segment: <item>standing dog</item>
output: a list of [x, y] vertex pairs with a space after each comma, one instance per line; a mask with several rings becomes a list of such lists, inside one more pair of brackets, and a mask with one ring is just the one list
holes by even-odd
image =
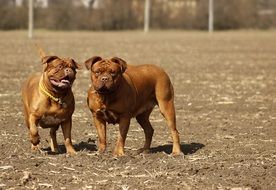
[[136, 117], [136, 119], [143, 129], [145, 136], [145, 143], [143, 148], [139, 149], [139, 152], [149, 151], [154, 131], [149, 120], [149, 117], [155, 105], [159, 106], [161, 112], [167, 121], [167, 125], [171, 131], [173, 142], [173, 146], [172, 155], [178, 155], [181, 153], [179, 135], [176, 126], [176, 121], [174, 103], [174, 96], [173, 87], [167, 74], [159, 67], [152, 65], [145, 65], [135, 66], [129, 65], [122, 59], [115, 57], [111, 59], [103, 59], [97, 56], [89, 59], [85, 62], [86, 68], [91, 71], [91, 75], [92, 85], [88, 92], [88, 105], [91, 111], [99, 139], [98, 148], [101, 153], [105, 151], [106, 147], [106, 123], [119, 124], [119, 136], [113, 154], [116, 156], [124, 155], [124, 150], [125, 142], [130, 123], [131, 117]]
[[76, 76], [76, 71], [79, 67], [77, 63], [71, 58], [63, 59], [56, 56], [47, 56], [41, 48], [40, 50], [41, 59], [43, 67], [43, 73], [34, 74], [27, 79], [22, 88], [22, 93], [24, 108], [25, 121], [29, 130], [31, 145], [32, 143], [32, 150], [41, 150], [38, 145], [40, 141], [40, 138], [38, 132], [38, 126], [45, 128], [50, 128], [50, 133], [51, 141], [50, 143], [51, 151], [58, 152], [58, 146], [56, 138], [56, 132], [60, 125], [61, 125], [64, 137], [64, 140], [67, 153], [73, 155], [75, 152], [71, 140], [72, 116], [75, 106], [74, 97], [71, 88]]

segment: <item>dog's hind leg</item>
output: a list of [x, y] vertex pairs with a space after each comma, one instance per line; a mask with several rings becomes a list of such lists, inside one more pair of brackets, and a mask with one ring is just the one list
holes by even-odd
[[156, 97], [159, 107], [160, 111], [165, 118], [167, 122], [167, 124], [171, 132], [171, 134], [173, 142], [173, 146], [172, 155], [179, 155], [181, 152], [180, 147], [180, 143], [179, 134], [176, 127], [176, 120], [174, 102], [174, 98], [173, 89], [172, 85], [169, 80], [164, 81], [160, 81], [163, 82], [156, 86]]

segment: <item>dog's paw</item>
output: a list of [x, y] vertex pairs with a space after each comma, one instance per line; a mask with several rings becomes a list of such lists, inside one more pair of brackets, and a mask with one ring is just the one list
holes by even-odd
[[150, 149], [141, 148], [137, 150], [137, 154], [149, 154], [150, 153]]
[[180, 151], [178, 152], [179, 151], [175, 152], [172, 152], [170, 155], [174, 157], [184, 156], [184, 153]]
[[60, 152], [59, 148], [51, 148], [51, 152], [54, 154], [59, 154], [61, 151]]
[[43, 155], [47, 155], [48, 153], [48, 152], [41, 149], [38, 145], [33, 145], [32, 143], [31, 148], [31, 149], [33, 152], [37, 152]]
[[71, 150], [67, 150], [67, 154], [71, 155], [69, 156], [74, 156], [78, 153], [73, 149]]
[[38, 135], [34, 136], [32, 136], [31, 135], [30, 140], [32, 144], [32, 145], [37, 146], [40, 142], [40, 136]]
[[104, 147], [99, 147], [97, 152], [100, 154], [103, 154], [105, 152], [106, 148]]
[[76, 156], [77, 154], [77, 152], [67, 152], [67, 155], [72, 156]]
[[114, 157], [118, 157], [125, 156], [125, 155], [124, 151], [122, 151], [114, 150], [113, 155]]
[[39, 149], [37, 145], [33, 145], [32, 143], [31, 148], [31, 150], [34, 151], [38, 151], [38, 149]]
[[126, 156], [125, 155], [125, 154], [123, 150], [114, 150], [113, 152], [113, 156], [116, 157]]

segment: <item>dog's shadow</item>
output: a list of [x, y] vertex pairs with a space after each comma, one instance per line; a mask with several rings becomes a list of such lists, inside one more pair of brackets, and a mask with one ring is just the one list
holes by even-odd
[[[189, 144], [181, 143], [181, 151], [185, 154], [183, 155], [193, 154], [204, 147], [205, 147], [205, 145], [200, 143], [191, 143]], [[151, 148], [150, 151], [152, 153], [165, 152], [166, 154], [170, 154], [172, 151], [172, 145], [170, 144], [165, 144], [167, 145], [163, 145]]]
[[75, 144], [74, 147], [77, 152], [82, 151], [88, 151], [86, 150], [91, 151], [97, 151], [96, 140], [90, 140], [86, 142], [83, 142], [83, 141], [78, 144]]
[[[74, 147], [77, 152], [86, 151], [97, 151], [96, 141], [94, 140], [89, 140], [86, 142], [83, 141], [77, 144], [74, 144]], [[185, 154], [183, 155], [193, 154], [204, 147], [205, 147], [205, 145], [200, 143], [191, 143], [189, 144], [181, 143], [181, 151]], [[172, 151], [172, 144], [167, 144], [165, 145], [158, 146], [156, 147], [150, 148], [150, 152], [152, 153], [165, 152], [166, 154], [170, 154]], [[48, 155], [64, 154], [66, 153], [66, 149], [64, 145], [58, 145], [59, 152], [58, 153], [52, 152], [51, 151], [50, 147], [43, 149], [43, 151], [46, 151]]]
[[[76, 151], [76, 152], [87, 151], [97, 151], [97, 147], [95, 141], [96, 140], [88, 140], [87, 142], [81, 141], [80, 143], [76, 144], [73, 145]], [[51, 151], [50, 147], [42, 149], [44, 150], [42, 151], [46, 151], [48, 155], [65, 154], [66, 152], [66, 150], [65, 145], [61, 144], [57, 146], [59, 147], [58, 148], [59, 152], [57, 153]]]

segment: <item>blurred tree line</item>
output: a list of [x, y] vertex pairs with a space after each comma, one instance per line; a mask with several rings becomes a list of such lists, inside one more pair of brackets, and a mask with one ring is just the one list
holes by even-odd
[[[143, 27], [144, 9], [144, 0], [98, 0], [103, 2], [102, 5], [96, 8], [92, 6], [88, 7], [75, 5], [76, 0], [48, 0], [49, 4], [47, 8], [36, 6], [34, 10], [34, 22], [35, 28], [41, 28], [57, 30], [110, 30], [133, 29], [139, 29]], [[215, 17], [214, 28], [218, 30], [248, 28], [259, 28], [264, 29], [276, 27], [276, 0], [214, 0], [214, 13]], [[158, 29], [207, 29], [208, 17], [208, 0], [151, 0], [151, 28]], [[0, 29], [27, 29], [28, 19], [28, 1], [25, 0], [21, 6], [17, 6], [10, 0], [0, 0]]]

